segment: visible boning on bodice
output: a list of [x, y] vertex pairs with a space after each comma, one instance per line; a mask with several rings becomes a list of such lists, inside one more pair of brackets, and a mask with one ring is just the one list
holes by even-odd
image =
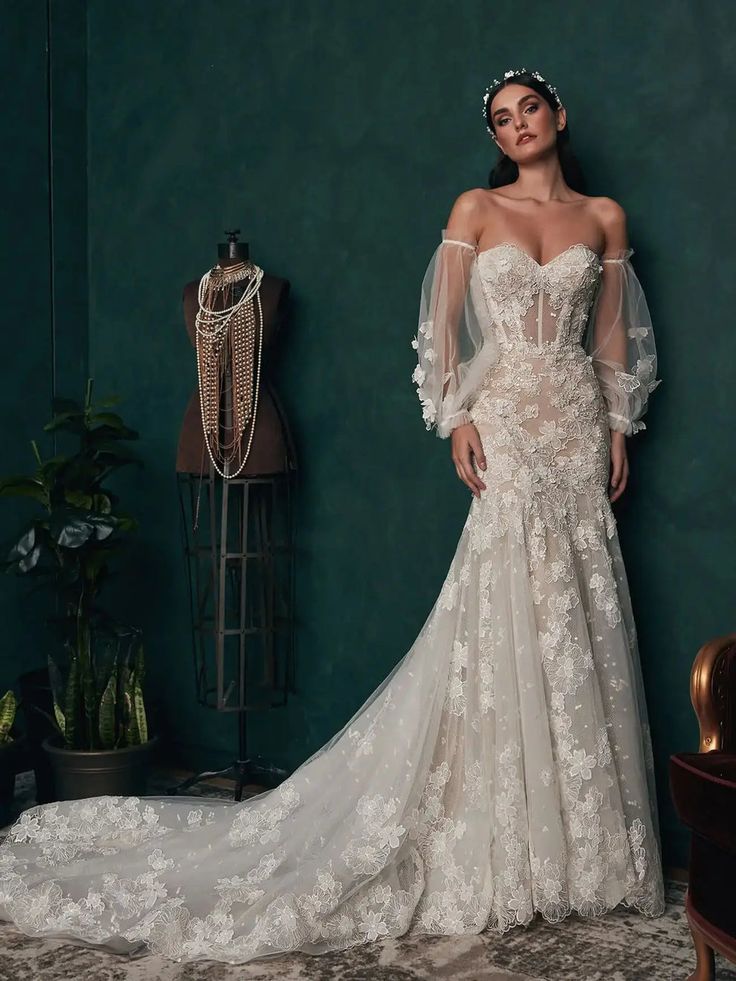
[[569, 511], [578, 492], [594, 499], [609, 530], [613, 520], [605, 494], [608, 476], [609, 433], [605, 405], [591, 360], [581, 342], [602, 270], [601, 258], [585, 245], [574, 245], [543, 265], [516, 246], [505, 244], [478, 253], [479, 278], [500, 352], [483, 379], [470, 410], [473, 420], [486, 441], [489, 470], [483, 475], [492, 498], [502, 502], [519, 515], [541, 494], [546, 511], [554, 500], [558, 511]]
[[501, 349], [521, 348], [521, 353], [580, 345], [602, 269], [601, 260], [593, 250], [582, 244], [573, 245], [545, 264], [540, 264], [521, 248], [510, 243], [504, 243], [478, 253], [480, 280], [492, 323]]

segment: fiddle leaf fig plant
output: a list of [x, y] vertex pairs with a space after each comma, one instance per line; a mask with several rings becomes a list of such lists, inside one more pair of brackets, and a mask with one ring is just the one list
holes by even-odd
[[57, 397], [53, 403], [53, 417], [43, 430], [72, 445], [72, 449], [43, 460], [36, 440], [31, 441], [36, 467], [32, 474], [8, 476], [0, 481], [0, 497], [26, 498], [36, 502], [38, 509], [17, 535], [3, 564], [6, 571], [22, 575], [50, 589], [56, 600], [56, 614], [48, 619], [60, 629], [68, 657], [64, 672], [49, 656], [49, 674], [54, 700], [54, 722], [66, 748], [84, 750], [119, 748], [148, 740], [142, 694], [143, 652], [139, 630], [116, 623], [98, 604], [99, 592], [111, 575], [111, 564], [130, 533], [137, 529], [137, 521], [122, 509], [108, 482], [121, 468], [141, 462], [127, 445], [138, 438], [138, 433], [126, 425], [120, 415], [110, 410], [118, 399], [92, 403], [93, 379], [88, 380], [83, 403]]

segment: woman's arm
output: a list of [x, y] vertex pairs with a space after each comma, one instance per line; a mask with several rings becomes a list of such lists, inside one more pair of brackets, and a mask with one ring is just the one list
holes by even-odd
[[463, 192], [453, 204], [441, 242], [430, 260], [422, 284], [418, 333], [411, 343], [417, 350], [418, 362], [413, 375], [427, 428], [435, 427], [437, 435], [443, 438], [453, 436], [453, 456], [459, 476], [473, 490], [483, 486], [472, 470], [471, 455], [482, 456], [479, 437], [471, 421], [469, 410], [483, 377], [498, 355], [498, 344], [490, 328], [487, 306], [477, 272], [477, 248], [481, 217], [481, 199], [478, 190]]
[[634, 250], [629, 246], [625, 211], [611, 198], [602, 198], [598, 214], [604, 234], [605, 245], [601, 263], [601, 279], [598, 291], [590, 312], [585, 344], [604, 398], [611, 435], [611, 501], [620, 497], [627, 483], [628, 473], [625, 438], [647, 427], [640, 420], [647, 408], [649, 395], [660, 382], [656, 377], [656, 353], [650, 315], [643, 291], [630, 260]]
[[[486, 489], [485, 483], [476, 475], [473, 463], [474, 458], [481, 470], [485, 470], [487, 465], [479, 434], [475, 426], [468, 416], [451, 430], [451, 456], [458, 476], [469, 488], [475, 497], [480, 497], [480, 491]], [[474, 241], [477, 249], [481, 229], [480, 220], [480, 204], [477, 193], [472, 190], [462, 193], [455, 202], [448, 219], [446, 233], [448, 238], [458, 238], [468, 241]]]

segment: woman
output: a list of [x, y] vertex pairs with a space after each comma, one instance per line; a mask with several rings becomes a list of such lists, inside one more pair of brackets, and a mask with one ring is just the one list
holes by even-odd
[[[475, 495], [448, 574], [433, 608], [411, 648], [347, 724], [280, 786], [241, 803], [179, 798], [99, 798], [36, 806], [20, 816], [0, 850], [0, 916], [28, 934], [61, 937], [122, 952], [144, 947], [177, 961], [211, 959], [239, 963], [292, 950], [320, 953], [403, 933], [460, 934], [527, 924], [537, 912], [553, 922], [573, 912], [597, 917], [620, 903], [657, 916], [664, 906], [650, 742], [634, 625], [611, 505], [627, 483], [625, 435], [638, 429], [657, 366], [646, 303], [630, 264], [623, 213], [613, 201], [586, 197], [575, 189], [574, 167], [565, 150], [566, 118], [555, 92], [538, 74], [521, 70], [490, 86], [483, 104], [488, 125], [514, 177], [459, 196], [426, 275], [422, 293], [415, 374], [427, 424], [452, 441], [454, 466]], [[614, 491], [608, 497], [609, 457]]]

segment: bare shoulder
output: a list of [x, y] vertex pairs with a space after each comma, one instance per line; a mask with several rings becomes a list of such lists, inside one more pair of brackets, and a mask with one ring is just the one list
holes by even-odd
[[470, 243], [477, 242], [480, 230], [483, 224], [483, 201], [482, 192], [477, 188], [464, 191], [458, 195], [453, 204], [446, 224], [447, 228], [447, 235], [452, 238], [461, 239]]
[[452, 206], [451, 214], [467, 218], [471, 217], [480, 213], [486, 204], [485, 191], [481, 188], [471, 188], [460, 193], [455, 200]]
[[629, 247], [626, 214], [622, 206], [611, 197], [602, 197], [592, 198], [591, 202], [596, 220], [603, 234], [604, 242], [604, 253], [616, 253]]
[[590, 203], [591, 211], [595, 214], [605, 232], [625, 229], [626, 223], [626, 215], [622, 206], [616, 201], [609, 197], [600, 196], [590, 198]]

